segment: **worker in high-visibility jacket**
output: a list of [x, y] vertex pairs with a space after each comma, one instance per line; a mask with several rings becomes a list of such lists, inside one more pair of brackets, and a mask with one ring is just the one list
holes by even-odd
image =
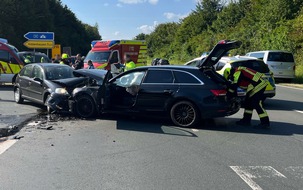
[[124, 71], [128, 71], [132, 69], [136, 68], [136, 64], [132, 61], [131, 56], [129, 54], [125, 54], [124, 57], [125, 64], [124, 67], [125, 65]]
[[61, 57], [61, 59], [60, 64], [64, 64], [70, 66], [69, 55], [65, 53], [63, 53]]
[[237, 88], [239, 87], [246, 90], [246, 95], [244, 105], [244, 110], [245, 108], [243, 119], [237, 122], [238, 125], [242, 125], [247, 126], [251, 125], [251, 120], [254, 108], [256, 110], [259, 116], [261, 123], [255, 127], [266, 128], [270, 128], [270, 123], [268, 115], [265, 109], [263, 108], [262, 101], [266, 87], [268, 83], [267, 83], [266, 79], [263, 78], [263, 74], [246, 67], [239, 67], [237, 68], [225, 69], [224, 74], [225, 78], [230, 79], [231, 83], [228, 90], [227, 97], [237, 96]]

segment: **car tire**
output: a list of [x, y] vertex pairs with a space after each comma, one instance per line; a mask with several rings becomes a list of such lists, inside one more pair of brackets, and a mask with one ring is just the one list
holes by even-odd
[[199, 123], [200, 119], [199, 112], [194, 104], [188, 101], [179, 101], [172, 106], [170, 112], [170, 116], [173, 123], [178, 126], [188, 128], [196, 126]]
[[96, 108], [94, 100], [88, 95], [81, 95], [77, 97], [76, 98], [76, 102], [75, 109], [76, 113], [79, 117], [86, 118], [90, 118], [94, 116], [95, 116], [96, 112]]
[[14, 99], [16, 103], [21, 104], [25, 101], [24, 100], [22, 97], [22, 93], [20, 89], [21, 88], [16, 87], [18, 88], [15, 88], [14, 93]]

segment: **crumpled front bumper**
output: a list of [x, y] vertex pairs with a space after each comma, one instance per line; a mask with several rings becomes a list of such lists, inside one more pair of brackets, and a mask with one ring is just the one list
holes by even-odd
[[54, 93], [52, 93], [50, 97], [47, 101], [46, 105], [50, 107], [54, 112], [70, 112], [70, 95], [66, 95]]

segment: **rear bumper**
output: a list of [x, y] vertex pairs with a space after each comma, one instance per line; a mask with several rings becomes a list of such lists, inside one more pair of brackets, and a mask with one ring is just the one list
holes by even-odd
[[236, 113], [240, 110], [242, 98], [234, 98], [224, 102], [220, 101], [217, 105], [204, 107], [204, 108], [199, 110], [201, 110], [201, 117], [204, 119], [211, 118], [224, 117], [232, 115]]

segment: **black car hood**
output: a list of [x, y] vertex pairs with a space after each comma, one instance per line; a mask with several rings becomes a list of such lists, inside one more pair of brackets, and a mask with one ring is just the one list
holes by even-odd
[[236, 49], [240, 47], [242, 43], [243, 42], [237, 41], [232, 41], [222, 40], [224, 41], [220, 41], [212, 50], [206, 58], [201, 60], [201, 61], [198, 65], [199, 68], [209, 68], [215, 65], [226, 53], [227, 52], [233, 49]]
[[102, 80], [104, 79], [107, 72], [108, 72], [107, 70], [93, 69], [79, 69], [81, 70], [76, 70], [74, 71], [74, 75], [78, 77], [87, 77], [98, 80]]
[[69, 78], [65, 79], [53, 80], [52, 82], [59, 84], [62, 86], [67, 87], [74, 87], [79, 85], [88, 81], [88, 78], [84, 78], [82, 77], [80, 78]]

